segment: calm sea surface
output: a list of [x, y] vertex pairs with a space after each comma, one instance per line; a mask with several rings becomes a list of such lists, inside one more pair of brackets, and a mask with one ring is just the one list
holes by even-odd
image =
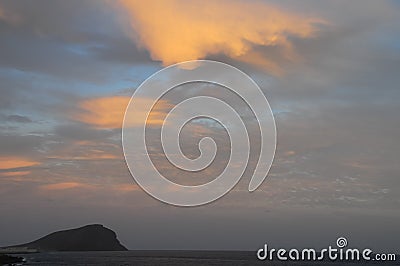
[[[208, 265], [212, 266], [227, 265], [237, 265], [239, 266], [250, 265], [328, 265], [332, 266], [339, 265], [363, 265], [363, 263], [356, 264], [354, 263], [348, 263], [318, 262], [314, 263], [304, 262], [280, 262], [258, 261], [254, 252], [220, 251], [128, 251], [126, 252], [60, 252], [44, 253], [28, 254], [20, 255], [28, 260], [24, 265], [43, 265], [47, 266], [68, 265], [84, 265], [88, 266], [95, 265], [105, 266], [120, 265], [154, 265], [177, 266], [186, 265], [190, 266], [197, 265]], [[378, 265], [400, 265], [399, 261], [396, 263], [383, 263]]]

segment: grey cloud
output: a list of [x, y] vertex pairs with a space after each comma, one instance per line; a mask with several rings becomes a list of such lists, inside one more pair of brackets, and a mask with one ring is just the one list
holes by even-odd
[[2, 1], [0, 7], [6, 10], [17, 18], [15, 22], [0, 19], [0, 32], [2, 36], [2, 46], [0, 50], [0, 65], [5, 68], [12, 68], [24, 71], [45, 74], [58, 77], [99, 83], [114, 75], [116, 64], [121, 62], [133, 64], [148, 60], [148, 54], [144, 51], [138, 51], [122, 30], [115, 12], [106, 1], [50, 1], [44, 0], [39, 4], [35, 1], [20, 2], [16, 1]]
[[45, 139], [41, 136], [33, 135], [6, 135], [0, 134], [0, 153], [4, 155], [26, 155], [34, 153], [40, 148], [41, 148]]
[[55, 127], [54, 132], [56, 135], [62, 139], [83, 140], [104, 140], [110, 137], [115, 135], [115, 131], [111, 130], [107, 130], [95, 129], [89, 125], [77, 123], [72, 124], [62, 124]]
[[29, 117], [25, 116], [17, 115], [10, 115], [6, 117], [6, 120], [10, 122], [25, 123], [31, 123], [32, 121]]

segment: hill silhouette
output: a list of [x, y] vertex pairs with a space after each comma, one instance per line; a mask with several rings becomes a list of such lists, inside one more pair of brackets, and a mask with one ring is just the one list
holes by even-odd
[[35, 241], [20, 245], [14, 246], [11, 248], [33, 249], [40, 251], [126, 251], [127, 249], [119, 241], [115, 232], [99, 224], [93, 224], [78, 228], [60, 231], [52, 233]]

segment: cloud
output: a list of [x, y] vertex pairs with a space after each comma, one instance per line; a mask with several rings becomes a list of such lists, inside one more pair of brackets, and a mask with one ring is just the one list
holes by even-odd
[[141, 189], [135, 184], [120, 184], [122, 185], [118, 185], [114, 186], [114, 189], [121, 192], [125, 192], [140, 191]]
[[[74, 113], [73, 118], [78, 121], [92, 125], [98, 128], [121, 128], [125, 111], [131, 97], [121, 96], [112, 96], [110, 97], [105, 97], [93, 98], [81, 101], [79, 104], [81, 111]], [[163, 117], [166, 115], [165, 110], [173, 106], [164, 100], [159, 100], [149, 116], [147, 122], [148, 125], [161, 125], [164, 121]], [[127, 122], [129, 125], [133, 126], [142, 125], [145, 116], [145, 112], [136, 114], [135, 118]], [[139, 107], [142, 106], [144, 107], [152, 104], [153, 100], [143, 98], [138, 101]]]
[[8, 177], [23, 176], [27, 175], [31, 173], [30, 171], [11, 171], [9, 172], [4, 172], [0, 173], [0, 176]]
[[194, 0], [190, 1], [152, 1], [120, 0], [119, 2], [129, 15], [131, 30], [130, 34], [138, 44], [148, 50], [153, 60], [160, 60], [165, 65], [188, 60], [201, 59], [211, 55], [222, 54], [236, 60], [258, 66], [273, 72], [281, 71], [276, 63], [254, 49], [256, 46], [277, 47], [281, 48], [282, 56], [290, 60], [295, 60], [298, 56], [293, 49], [290, 38], [310, 38], [316, 35], [317, 29], [316, 23], [324, 23], [321, 19], [293, 13], [279, 8], [273, 5], [261, 2], [227, 1], [207, 2]]
[[52, 152], [47, 155], [47, 159], [53, 160], [51, 161], [54, 162], [68, 161], [69, 162], [74, 161], [74, 163], [82, 162], [82, 163], [90, 161], [102, 161], [103, 164], [105, 160], [114, 160], [122, 158], [122, 153], [119, 145], [115, 143], [112, 139], [102, 138], [104, 139], [96, 138], [94, 136], [93, 140], [71, 140], [65, 141], [65, 140], [57, 145], [52, 147]]
[[57, 155], [49, 157], [47, 158], [51, 159], [68, 160], [99, 160], [114, 159], [118, 159], [119, 157], [113, 154], [109, 154], [102, 151], [89, 151], [92, 153], [79, 156], [62, 156]]
[[63, 190], [75, 188], [85, 188], [90, 187], [89, 185], [81, 183], [75, 182], [65, 182], [61, 183], [57, 183], [53, 184], [45, 185], [40, 186], [41, 189], [46, 190]]
[[42, 146], [44, 141], [44, 137], [33, 135], [14, 135], [8, 134], [4, 135], [0, 134], [0, 154], [7, 155], [7, 156], [12, 155], [16, 155], [20, 156], [20, 155], [34, 152]]
[[[89, 1], [78, 1], [74, 0], [66, 1], [40, 0], [40, 3], [28, 0], [23, 3], [15, 1], [0, 1], [0, 32], [1, 38], [0, 61], [0, 67], [18, 72], [18, 83], [23, 75], [39, 75], [49, 79], [54, 78], [63, 80], [62, 85], [67, 86], [64, 82], [81, 80], [88, 83], [100, 84], [112, 80], [113, 84], [115, 75], [119, 78], [128, 70], [126, 63], [130, 65], [145, 61], [149, 62], [149, 57], [146, 51], [139, 51], [133, 47], [131, 40], [121, 28], [117, 20], [118, 14], [105, 3], [109, 0]], [[6, 99], [0, 99], [1, 105]], [[68, 83], [70, 90], [72, 85]], [[5, 86], [4, 81], [1, 86]], [[30, 82], [31, 86], [35, 85]]]
[[11, 24], [15, 24], [20, 22], [20, 19], [18, 15], [14, 13], [13, 13], [1, 6], [0, 7], [0, 21], [2, 20], [6, 22]]
[[52, 191], [66, 190], [78, 188], [89, 189], [95, 189], [99, 191], [101, 191], [105, 189], [110, 189], [110, 188], [118, 192], [126, 193], [135, 191], [139, 191], [141, 189], [135, 184], [131, 184], [127, 183], [123, 184], [119, 184], [110, 186], [105, 186], [97, 184], [90, 184], [79, 182], [61, 182], [57, 183], [42, 185], [39, 187], [41, 190]]
[[17, 168], [27, 167], [34, 166], [40, 164], [39, 162], [29, 159], [22, 157], [11, 157], [4, 156], [0, 157], [0, 170], [5, 170]]
[[63, 139], [69, 140], [86, 141], [100, 141], [108, 138], [114, 135], [114, 131], [110, 130], [94, 129], [89, 125], [81, 123], [71, 123], [59, 125], [54, 128], [54, 133], [58, 136]]
[[8, 116], [7, 116], [6, 120], [10, 122], [25, 123], [31, 123], [32, 121], [29, 117], [18, 115], [10, 115]]

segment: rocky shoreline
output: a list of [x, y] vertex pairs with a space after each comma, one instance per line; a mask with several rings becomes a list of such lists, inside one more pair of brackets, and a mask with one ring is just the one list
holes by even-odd
[[12, 265], [17, 263], [21, 263], [25, 262], [25, 259], [21, 257], [12, 256], [4, 254], [0, 254], [0, 265]]

